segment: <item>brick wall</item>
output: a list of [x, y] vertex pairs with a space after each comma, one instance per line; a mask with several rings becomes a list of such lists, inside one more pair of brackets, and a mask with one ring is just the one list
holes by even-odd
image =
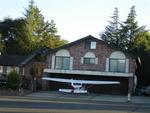
[[[98, 41], [96, 47], [96, 49], [86, 49], [85, 46], [85, 42], [83, 42], [85, 41], [81, 42], [70, 47], [66, 48], [69, 52], [70, 54], [73, 58], [73, 69], [76, 70], [90, 70], [101, 71], [105, 71], [106, 65], [106, 58], [109, 58], [112, 52], [116, 51], [118, 51], [109, 47], [105, 44], [102, 42]], [[98, 64], [82, 64], [81, 61], [81, 57], [85, 57], [83, 56], [88, 52], [93, 52], [98, 59]], [[126, 56], [129, 60], [129, 71], [130, 73], [134, 73], [135, 71], [135, 60], [131, 58], [128, 57], [130, 56]], [[52, 55], [56, 55], [55, 54], [54, 52], [53, 54], [51, 54], [47, 56], [46, 67], [51, 68], [52, 60]]]

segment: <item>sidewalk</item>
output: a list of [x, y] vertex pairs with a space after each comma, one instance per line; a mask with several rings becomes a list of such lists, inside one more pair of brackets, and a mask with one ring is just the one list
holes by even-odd
[[[127, 96], [106, 95], [98, 94], [70, 94], [58, 92], [42, 91], [40, 92], [38, 92], [30, 94], [24, 97], [36, 98], [40, 99], [53, 100], [65, 100], [70, 101], [68, 100], [73, 101], [83, 101], [98, 102], [122, 102], [124, 103], [129, 102]], [[142, 104], [150, 104], [150, 97], [138, 96], [132, 96], [131, 99], [130, 103], [131, 101], [131, 103]]]

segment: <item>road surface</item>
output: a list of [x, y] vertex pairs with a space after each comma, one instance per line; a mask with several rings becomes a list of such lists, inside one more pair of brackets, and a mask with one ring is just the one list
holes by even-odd
[[146, 104], [141, 104], [123, 103], [104, 102], [99, 103], [101, 102], [80, 102], [62, 101], [56, 101], [44, 100], [20, 99], [0, 99], [0, 113], [150, 113], [150, 105]]

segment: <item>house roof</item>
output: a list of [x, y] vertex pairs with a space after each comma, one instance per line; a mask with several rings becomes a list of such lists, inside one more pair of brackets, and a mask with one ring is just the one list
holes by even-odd
[[107, 43], [99, 39], [92, 36], [93, 35], [89, 35], [87, 36], [82, 38], [70, 43], [64, 45], [57, 48], [52, 49], [50, 52], [54, 52], [60, 49], [64, 49], [72, 46], [79, 43], [84, 41], [87, 40], [93, 40], [98, 41], [104, 44], [108, 44]]
[[22, 66], [26, 64], [33, 59], [36, 55], [41, 54], [46, 54], [44, 53], [48, 51], [45, 51], [48, 49], [43, 48], [41, 49], [39, 49], [35, 51], [31, 54], [27, 56], [23, 56], [13, 55], [3, 55], [5, 56], [1, 55], [0, 56], [0, 65], [7, 66]]
[[27, 56], [15, 56], [10, 55], [6, 56], [0, 56], [0, 65], [7, 66], [17, 66], [21, 64], [26, 58], [27, 60]]
[[120, 51], [124, 52], [127, 56], [129, 56], [133, 58], [134, 58], [138, 57], [126, 51], [121, 50], [121, 48], [118, 48], [112, 45], [108, 44], [104, 41], [100, 39], [96, 38], [91, 35], [89, 35], [87, 36], [82, 38], [70, 43], [64, 45], [57, 48], [52, 49], [48, 50], [50, 51], [46, 53], [52, 53], [57, 51], [61, 49], [65, 49], [75, 45], [81, 42], [88, 40], [94, 40], [101, 43], [102, 44], [103, 44], [110, 48]]

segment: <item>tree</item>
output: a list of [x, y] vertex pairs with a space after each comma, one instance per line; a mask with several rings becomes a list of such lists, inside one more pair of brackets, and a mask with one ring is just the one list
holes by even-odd
[[31, 51], [30, 48], [32, 44], [31, 44], [29, 39], [27, 39], [25, 28], [25, 20], [21, 18], [17, 19], [6, 18], [1, 22], [0, 23], [0, 30], [2, 42], [4, 46], [3, 53], [5, 54], [14, 55], [27, 54]]
[[125, 45], [127, 50], [128, 48], [128, 50], [132, 47], [132, 43], [135, 38], [139, 33], [144, 32], [146, 31], [144, 29], [146, 28], [144, 26], [140, 27], [138, 26], [138, 22], [136, 20], [136, 15], [135, 6], [132, 6], [129, 13], [126, 21], [122, 24], [121, 29], [121, 34], [120, 32], [121, 38], [122, 36], [125, 40]]
[[50, 23], [47, 21], [45, 21], [43, 16], [41, 13], [41, 12], [38, 7], [34, 5], [34, 1], [32, 0], [29, 3], [28, 9], [26, 9], [24, 14], [25, 16], [25, 18], [20, 18], [16, 19], [6, 18], [2, 21], [0, 23], [0, 51], [1, 53], [2, 49], [4, 54], [15, 55], [27, 55], [31, 53], [35, 50], [43, 47], [54, 48], [62, 45], [66, 43], [67, 43], [67, 41], [62, 39], [56, 35], [57, 31], [56, 25], [53, 19]]
[[28, 39], [30, 39], [32, 43], [33, 47], [32, 46], [33, 50], [34, 50], [38, 48], [45, 47], [54, 48], [56, 47], [55, 44], [56, 39], [59, 43], [59, 41], [62, 42], [64, 42], [59, 39], [58, 39], [56, 34], [57, 32], [56, 24], [55, 24], [53, 19], [50, 23], [47, 21], [45, 22], [43, 15], [42, 16], [41, 12], [38, 7], [34, 5], [34, 1], [32, 0], [29, 2], [29, 6], [24, 15], [25, 15], [26, 23], [26, 30]]
[[115, 8], [113, 15], [111, 18], [114, 20], [110, 21], [109, 22], [110, 25], [107, 25], [105, 28], [105, 32], [104, 32], [101, 34], [100, 35], [102, 39], [103, 40], [107, 43], [117, 47], [122, 47], [122, 43], [123, 41], [121, 37], [120, 36], [120, 23], [118, 11], [118, 8]]
[[149, 67], [150, 61], [149, 57], [150, 59], [150, 33], [148, 32], [141, 32], [143, 33], [139, 33], [135, 38], [133, 41], [131, 50], [133, 50], [131, 51], [140, 58], [140, 64], [138, 64], [137, 70], [136, 74], [138, 78], [138, 87], [140, 87], [146, 85], [150, 85], [150, 72]]
[[18, 73], [14, 70], [10, 72], [7, 77], [7, 87], [14, 90], [21, 88], [22, 82], [22, 80], [19, 74], [16, 74]]

